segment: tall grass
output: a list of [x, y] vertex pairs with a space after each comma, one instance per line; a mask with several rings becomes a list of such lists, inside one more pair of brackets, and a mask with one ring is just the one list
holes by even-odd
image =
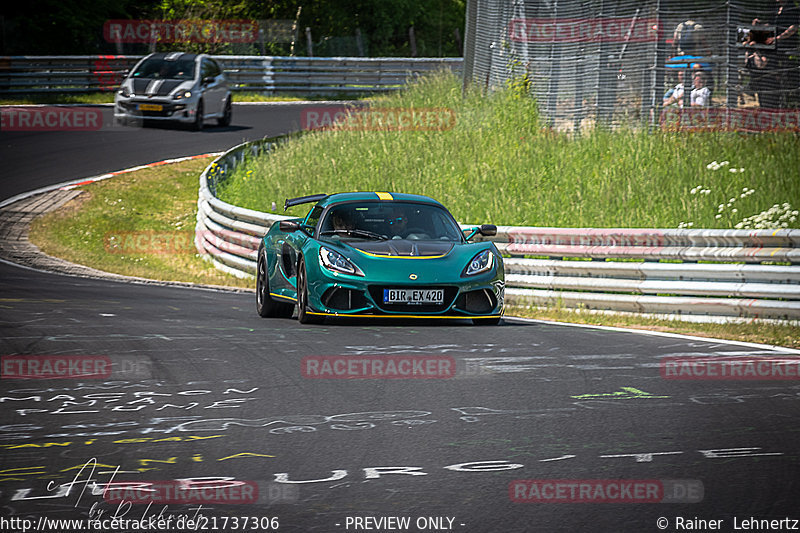
[[[800, 206], [800, 142], [795, 134], [682, 133], [595, 129], [576, 136], [555, 132], [543, 126], [535, 102], [510, 89], [485, 95], [475, 90], [462, 95], [459, 79], [444, 74], [425, 78], [404, 92], [370, 100], [374, 107], [411, 108], [446, 107], [455, 111], [456, 127], [443, 131], [315, 131], [286, 143], [272, 153], [243, 164], [220, 188], [221, 198], [231, 203], [267, 212], [272, 202], [282, 206], [284, 198], [308, 194], [361, 190], [417, 193], [434, 197], [446, 205], [460, 222], [567, 227], [677, 227], [732, 228], [746, 217], [763, 212], [775, 204], [790, 203], [789, 215], [776, 223], [798, 228], [800, 223], [792, 211]], [[302, 215], [308, 206], [298, 206], [289, 213]], [[711, 162], [729, 162], [717, 168]]]

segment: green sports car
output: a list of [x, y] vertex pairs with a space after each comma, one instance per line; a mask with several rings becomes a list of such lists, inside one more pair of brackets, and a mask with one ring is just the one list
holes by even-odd
[[502, 257], [492, 242], [469, 242], [476, 235], [496, 235], [496, 226], [488, 225], [462, 230], [449, 211], [436, 201], [425, 196], [379, 192], [355, 192], [328, 195], [322, 194], [286, 200], [285, 208], [306, 203], [315, 204], [304, 218], [285, 220], [272, 226], [259, 245], [257, 280], [257, 311], [261, 317], [291, 317], [296, 304], [300, 323], [320, 323], [325, 317], [446, 318], [472, 319], [475, 324], [498, 324], [502, 315], [504, 302], [504, 272]]

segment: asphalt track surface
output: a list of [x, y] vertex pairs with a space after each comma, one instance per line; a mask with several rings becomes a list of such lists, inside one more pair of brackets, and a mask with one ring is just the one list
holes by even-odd
[[[799, 519], [800, 381], [666, 380], [659, 373], [664, 357], [785, 356], [784, 352], [732, 343], [507, 319], [499, 327], [474, 327], [463, 322], [345, 323], [304, 326], [291, 319], [261, 319], [255, 313], [254, 295], [79, 279], [0, 264], [0, 355], [107, 356], [114, 366], [106, 379], [0, 380], [0, 517], [38, 520], [125, 514], [123, 518], [201, 516], [200, 526], [181, 531], [269, 531], [234, 527], [233, 517], [278, 518], [278, 531], [585, 531], [589, 532], [738, 531], [749, 518], [781, 520], [785, 532]], [[236, 109], [236, 122], [247, 130], [194, 133], [164, 129], [115, 132], [92, 144], [67, 134], [40, 134], [33, 139], [3, 133], [3, 197], [39, 186], [169, 157], [222, 150], [243, 139], [291, 130], [288, 107]], [[624, 480], [660, 480], [677, 503], [539, 503], [511, 501], [509, 488], [515, 480]], [[119, 466], [113, 482], [231, 477], [260, 487], [256, 502], [232, 504], [221, 491], [203, 504], [176, 502], [122, 506], [105, 501], [100, 490]], [[368, 356], [387, 362], [391, 356], [452, 358], [456, 374], [444, 379], [310, 379], [303, 374], [304, 358], [312, 356]], [[377, 519], [410, 518], [408, 528]], [[695, 520], [721, 520], [715, 529]], [[35, 156], [35, 149], [50, 154], [46, 162]]]

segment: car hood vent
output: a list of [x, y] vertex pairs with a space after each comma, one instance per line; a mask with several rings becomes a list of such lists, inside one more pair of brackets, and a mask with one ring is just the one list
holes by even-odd
[[396, 239], [385, 241], [371, 241], [355, 243], [347, 243], [352, 247], [362, 252], [373, 255], [392, 257], [436, 257], [443, 256], [449, 253], [453, 247], [453, 243], [449, 242], [423, 241]]

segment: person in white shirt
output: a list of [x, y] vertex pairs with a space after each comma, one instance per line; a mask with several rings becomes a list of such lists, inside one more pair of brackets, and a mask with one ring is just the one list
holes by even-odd
[[693, 80], [693, 88], [690, 94], [690, 98], [691, 106], [696, 106], [705, 107], [710, 105], [710, 90], [706, 85], [705, 72], [699, 71], [694, 73]]

